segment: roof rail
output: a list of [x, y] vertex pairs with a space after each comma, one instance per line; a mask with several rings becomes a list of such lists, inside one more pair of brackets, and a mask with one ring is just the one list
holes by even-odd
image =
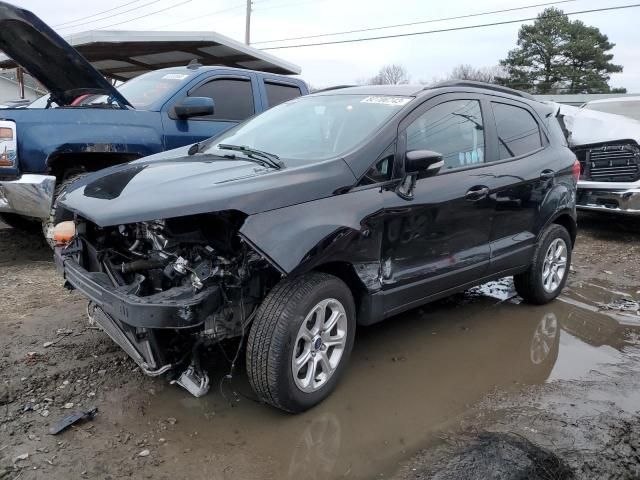
[[531, 94], [510, 88], [494, 84], [484, 82], [467, 80], [449, 80], [447, 81], [440, 82], [424, 88], [425, 90], [429, 89], [447, 87], [464, 87], [481, 88], [517, 96], [530, 100], [537, 101]]
[[310, 92], [312, 93], [316, 93], [329, 91], [341, 89], [354, 87], [358, 85], [350, 85], [346, 84], [348, 85], [339, 85], [328, 87]]

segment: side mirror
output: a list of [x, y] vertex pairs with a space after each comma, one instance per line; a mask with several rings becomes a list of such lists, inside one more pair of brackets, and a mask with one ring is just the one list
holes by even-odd
[[186, 97], [174, 107], [175, 115], [179, 118], [187, 118], [197, 116], [204, 116], [214, 114], [214, 100], [208, 97]]
[[437, 174], [444, 164], [442, 154], [436, 152], [425, 150], [413, 150], [406, 153], [405, 162], [405, 172], [410, 175], [415, 174], [422, 177], [427, 176], [431, 176]]
[[425, 150], [413, 150], [406, 152], [405, 158], [405, 176], [400, 184], [396, 188], [396, 193], [405, 200], [412, 200], [414, 191], [418, 178], [423, 178], [436, 175], [444, 164], [443, 158], [442, 154], [436, 152]]

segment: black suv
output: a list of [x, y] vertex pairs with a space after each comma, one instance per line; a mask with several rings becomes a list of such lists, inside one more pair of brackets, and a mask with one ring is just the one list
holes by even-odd
[[263, 401], [289, 412], [303, 411], [323, 400], [333, 390], [348, 361], [358, 325], [369, 325], [420, 305], [493, 279], [514, 274], [516, 289], [527, 302], [541, 304], [558, 296], [567, 279], [576, 229], [575, 203], [579, 164], [568, 147], [553, 108], [517, 91], [468, 82], [452, 82], [429, 88], [410, 86], [357, 87], [328, 90], [283, 103], [203, 143], [153, 156], [88, 175], [71, 186], [58, 205], [74, 219], [56, 225], [56, 260], [68, 283], [90, 298], [90, 315], [150, 376], [166, 373], [197, 397], [207, 392], [209, 379], [199, 360], [209, 345], [235, 338], [232, 370], [246, 340], [246, 366], [251, 386]]

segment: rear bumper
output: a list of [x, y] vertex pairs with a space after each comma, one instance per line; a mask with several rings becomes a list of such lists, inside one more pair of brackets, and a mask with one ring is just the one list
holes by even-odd
[[624, 185], [620, 188], [616, 188], [616, 184], [611, 184], [604, 186], [599, 181], [596, 185], [585, 182], [584, 184], [578, 184], [577, 203], [576, 207], [581, 210], [586, 210], [629, 215], [640, 216], [640, 184]]
[[204, 323], [205, 319], [219, 309], [223, 302], [220, 287], [212, 286], [194, 294], [191, 286], [177, 287], [167, 291], [144, 297], [137, 296], [124, 287], [116, 288], [105, 273], [87, 271], [73, 257], [64, 255], [64, 247], [55, 247], [55, 265], [70, 285], [80, 291], [98, 306], [103, 312], [117, 320], [132, 327], [156, 329], [179, 329], [196, 327]]
[[49, 217], [52, 203], [56, 180], [54, 176], [30, 174], [24, 174], [19, 179], [8, 181], [0, 181], [0, 213], [12, 213], [32, 217], [44, 219]]

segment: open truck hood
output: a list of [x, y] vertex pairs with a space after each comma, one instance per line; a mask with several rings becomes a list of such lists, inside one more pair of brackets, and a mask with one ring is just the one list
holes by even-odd
[[108, 94], [120, 104], [130, 106], [129, 102], [83, 57], [50, 27], [31, 12], [0, 1], [0, 49], [28, 72], [50, 92], [54, 101], [61, 106], [69, 105], [78, 96], [89, 93]]

